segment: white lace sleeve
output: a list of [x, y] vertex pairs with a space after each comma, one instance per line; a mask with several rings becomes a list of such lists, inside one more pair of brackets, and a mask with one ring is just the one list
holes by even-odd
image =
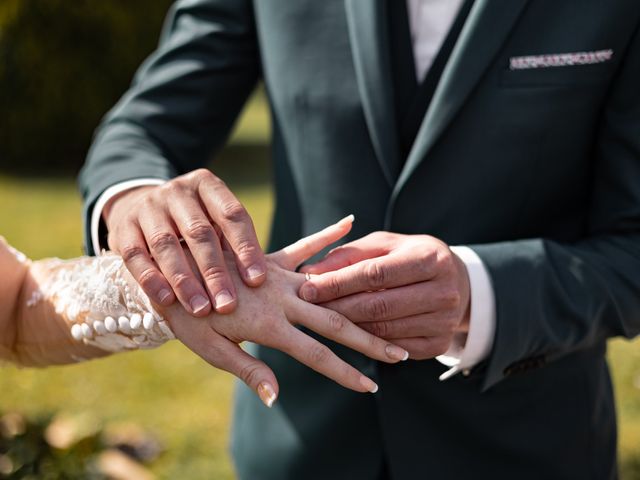
[[77, 341], [109, 352], [153, 348], [158, 346], [175, 337], [168, 324], [154, 308], [145, 293], [129, 274], [119, 256], [107, 254], [92, 258], [88, 257], [66, 261], [54, 259], [45, 261], [47, 274], [39, 277], [38, 285], [26, 302], [26, 310], [37, 307], [41, 302], [50, 302], [55, 309], [55, 313], [63, 318], [72, 337]]

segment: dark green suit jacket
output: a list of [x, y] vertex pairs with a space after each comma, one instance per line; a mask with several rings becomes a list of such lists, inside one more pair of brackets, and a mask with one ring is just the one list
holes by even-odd
[[[254, 351], [275, 370], [281, 385], [281, 398], [273, 410], [265, 409], [245, 386], [238, 387], [232, 447], [240, 477], [247, 480], [421, 478], [563, 479], [615, 477], [615, 409], [605, 355], [606, 338], [619, 335], [633, 337], [640, 329], [640, 11], [638, 0], [476, 0], [406, 163], [398, 155], [386, 26], [382, 0], [183, 0], [174, 4], [158, 50], [141, 68], [130, 91], [103, 121], [80, 179], [88, 216], [99, 194], [114, 183], [138, 177], [169, 178], [202, 166], [223, 143], [246, 98], [260, 79], [266, 84], [273, 118], [273, 150], [277, 203], [270, 246], [278, 248], [353, 212], [357, 219], [351, 239], [376, 230], [432, 234], [451, 244], [470, 245], [484, 261], [492, 278], [497, 308], [497, 329], [492, 354], [469, 375], [438, 382], [444, 367], [434, 360], [391, 365], [377, 364], [339, 346], [335, 351], [378, 381], [382, 390], [376, 395], [355, 394], [336, 385], [278, 352], [256, 346]], [[596, 64], [510, 70], [511, 57], [612, 49], [612, 59]]]

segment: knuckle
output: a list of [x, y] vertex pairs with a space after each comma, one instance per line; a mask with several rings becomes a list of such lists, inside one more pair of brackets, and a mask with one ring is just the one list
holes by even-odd
[[455, 267], [454, 258], [452, 252], [448, 249], [444, 249], [437, 255], [438, 259], [437, 258], [438, 269], [443, 272], [448, 272], [452, 271]]
[[191, 276], [184, 273], [175, 273], [171, 278], [171, 282], [173, 286], [177, 289], [182, 289], [191, 280]]
[[241, 203], [236, 201], [232, 201], [222, 205], [221, 210], [221, 214], [224, 220], [228, 222], [235, 223], [239, 223], [243, 222], [247, 219], [248, 215], [247, 211]]
[[383, 338], [387, 336], [389, 332], [388, 324], [385, 322], [375, 322], [370, 324], [370, 332], [376, 337], [378, 337]]
[[332, 298], [338, 298], [342, 296], [342, 289], [340, 281], [334, 276], [330, 276], [327, 280], [325, 287], [326, 290]]
[[330, 350], [325, 346], [321, 344], [318, 344], [309, 349], [308, 353], [310, 361], [314, 364], [318, 364], [325, 363], [329, 359], [330, 355]]
[[[155, 209], [156, 202], [153, 195], [149, 194], [150, 195], [146, 195], [140, 199], [140, 206], [142, 211], [146, 212], [151, 211], [154, 207]], [[164, 186], [159, 186], [158, 189], [160, 190], [165, 186], [163, 185]]]
[[444, 307], [448, 309], [454, 310], [458, 309], [461, 303], [461, 296], [458, 290], [453, 288], [445, 290], [441, 293], [441, 301]]
[[163, 196], [167, 194], [174, 193], [180, 190], [181, 182], [180, 180], [174, 180], [167, 182], [159, 186], [158, 191], [159, 192], [161, 196]]
[[388, 305], [383, 297], [372, 297], [369, 301], [363, 302], [363, 312], [367, 318], [375, 320], [381, 320], [386, 318], [389, 311]]
[[419, 262], [421, 264], [428, 270], [433, 266], [437, 259], [437, 254], [433, 248], [428, 247], [426, 248], [421, 248], [418, 254]]
[[245, 240], [238, 243], [236, 247], [236, 254], [247, 257], [251, 257], [257, 254], [259, 249], [255, 243], [248, 240]]
[[226, 275], [226, 271], [224, 267], [220, 265], [211, 265], [201, 271], [202, 276], [205, 281], [210, 282], [217, 281], [223, 279]]
[[149, 245], [152, 250], [160, 253], [172, 248], [177, 247], [178, 243], [177, 237], [173, 233], [167, 232], [160, 232], [153, 235], [149, 238]]
[[129, 244], [122, 247], [119, 252], [125, 263], [129, 263], [133, 261], [143, 257], [146, 253], [146, 249], [141, 246], [137, 244]]
[[239, 372], [239, 377], [243, 379], [246, 384], [251, 386], [258, 385], [260, 379], [260, 367], [254, 363], [250, 363], [242, 367]]
[[196, 243], [205, 243], [211, 241], [211, 240], [215, 234], [215, 231], [212, 225], [206, 222], [202, 221], [194, 222], [187, 227], [185, 234], [188, 238]]
[[365, 280], [368, 286], [372, 289], [376, 290], [384, 287], [386, 282], [387, 273], [385, 268], [378, 262], [372, 262], [365, 266], [364, 270], [364, 274]]
[[199, 180], [210, 179], [216, 178], [211, 171], [205, 168], [200, 168], [195, 170], [187, 175], [187, 178]]
[[140, 274], [137, 280], [143, 289], [146, 289], [152, 285], [152, 284], [158, 277], [157, 271], [153, 268], [147, 268]]
[[330, 327], [333, 332], [341, 332], [346, 328], [347, 324], [347, 319], [343, 316], [336, 312], [331, 312], [328, 316], [328, 322]]

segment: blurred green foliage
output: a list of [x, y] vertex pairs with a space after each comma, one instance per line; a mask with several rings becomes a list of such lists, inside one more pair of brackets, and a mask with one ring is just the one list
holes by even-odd
[[103, 1], [81, 0], [0, 0], [0, 137], [0, 169], [4, 171], [22, 171], [43, 173], [76, 171], [81, 166], [94, 130], [100, 119], [126, 89], [137, 66], [155, 48], [163, 20], [172, 0], [113, 0]]

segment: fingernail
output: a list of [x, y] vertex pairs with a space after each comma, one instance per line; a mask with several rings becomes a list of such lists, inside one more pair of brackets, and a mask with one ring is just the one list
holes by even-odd
[[259, 265], [255, 264], [250, 266], [247, 270], [247, 275], [249, 279], [254, 280], [255, 280], [264, 275], [265, 273], [264, 269]]
[[402, 348], [395, 345], [390, 344], [385, 347], [385, 351], [388, 357], [394, 360], [402, 361], [406, 361], [409, 357], [409, 353]]
[[167, 289], [163, 289], [158, 293], [159, 303], [164, 304], [171, 296], [171, 291]]
[[351, 214], [350, 215], [344, 218], [339, 222], [340, 224], [345, 223], [353, 223], [355, 219], [355, 215]]
[[361, 384], [368, 392], [372, 393], [376, 393], [379, 389], [377, 384], [367, 377], [366, 376], [361, 376], [360, 378], [360, 382]]
[[316, 300], [317, 296], [317, 292], [316, 288], [312, 285], [307, 283], [308, 284], [304, 284], [301, 288], [301, 295], [304, 300], [308, 302], [312, 302]]
[[190, 305], [194, 314], [196, 314], [206, 309], [209, 304], [209, 300], [204, 297], [200, 295], [193, 296], [190, 302]]
[[272, 407], [277, 398], [277, 395], [274, 389], [270, 384], [266, 382], [262, 382], [258, 387], [258, 394], [261, 400], [268, 408]]
[[225, 289], [219, 292], [215, 297], [215, 305], [216, 309], [221, 308], [233, 302], [234, 300], [229, 290]]

